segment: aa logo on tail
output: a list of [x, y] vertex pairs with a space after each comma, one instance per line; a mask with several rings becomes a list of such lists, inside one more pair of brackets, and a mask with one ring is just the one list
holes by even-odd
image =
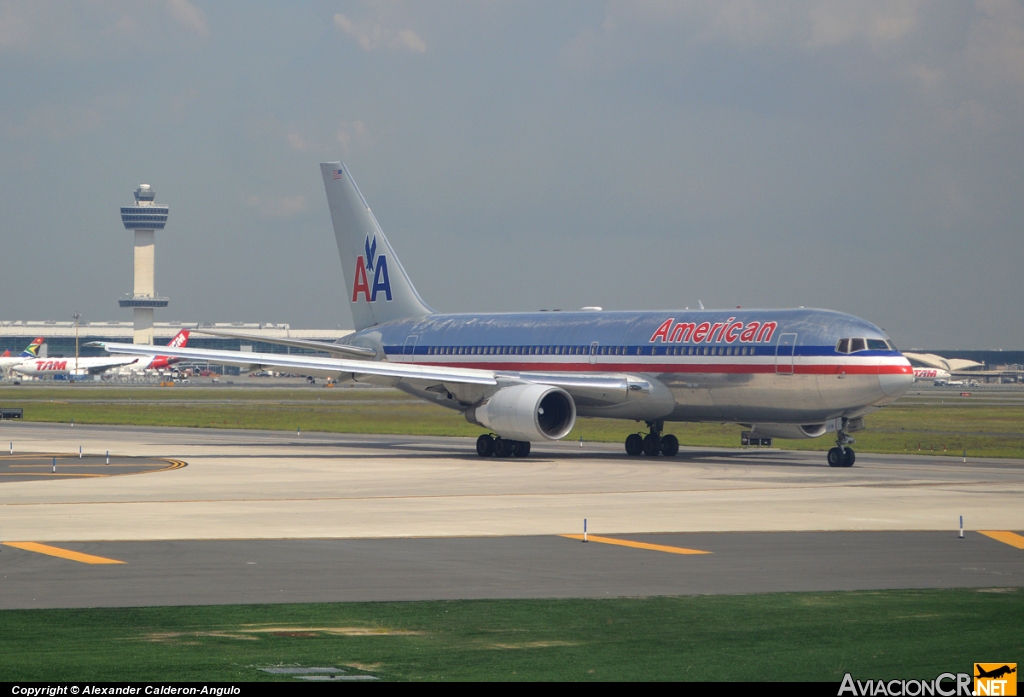
[[[352, 302], [356, 302], [360, 294], [364, 295], [368, 302], [375, 302], [379, 294], [382, 290], [387, 301], [392, 301], [392, 292], [388, 272], [386, 254], [376, 255], [377, 245], [375, 235], [372, 241], [367, 235], [364, 245], [365, 255], [357, 256], [352, 297]], [[373, 282], [371, 287], [367, 271], [373, 275]]]

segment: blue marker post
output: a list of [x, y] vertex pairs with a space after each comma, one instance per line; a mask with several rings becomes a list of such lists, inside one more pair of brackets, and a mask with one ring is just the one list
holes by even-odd
[[587, 539], [587, 519], [584, 519], [583, 532], [583, 541], [585, 544], [588, 540]]
[[109, 451], [108, 449], [106, 452], [106, 464], [108, 465], [110, 464]]
[[55, 473], [56, 471], [56, 459], [54, 456], [52, 459], [52, 473]]
[[13, 441], [11, 441], [10, 444], [10, 454], [13, 455]]
[[961, 514], [960, 519], [960, 528], [959, 537], [960, 539], [964, 539], [963, 517]]
[[82, 450], [82, 446], [80, 445], [79, 452], [79, 456], [81, 460], [83, 456]]

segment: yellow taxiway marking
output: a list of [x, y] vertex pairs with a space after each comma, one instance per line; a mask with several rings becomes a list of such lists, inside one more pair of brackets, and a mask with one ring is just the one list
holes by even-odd
[[[90, 473], [74, 473], [60, 470], [60, 468], [77, 467], [90, 467], [94, 466], [115, 468], [120, 467], [132, 467], [134, 463], [116, 463], [108, 465], [99, 465], [58, 463], [58, 471], [37, 473], [29, 472], [0, 472], [0, 476], [23, 476], [67, 478], [78, 477], [103, 477], [124, 476], [169, 471], [184, 468], [188, 464], [184, 461], [162, 458], [158, 461], [166, 462], [166, 466], [155, 469], [144, 469], [126, 472]], [[10, 465], [8, 469], [25, 469], [34, 468], [43, 469], [52, 467], [52, 463], [37, 465]]]
[[[710, 554], [711, 552], [700, 550], [653, 544], [635, 541], [604, 537], [593, 535], [588, 535], [586, 540], [594, 542], [662, 552], [676, 554], [693, 555]], [[581, 534], [566, 534], [560, 536], [571, 539], [583, 540], [584, 536]]]
[[1024, 549], [1024, 537], [1013, 532], [1007, 531], [992, 531], [978, 530], [979, 533], [1006, 544], [1020, 549]]
[[24, 550], [75, 561], [88, 564], [123, 564], [126, 562], [121, 561], [68, 550], [34, 542], [5, 542], [0, 544]]

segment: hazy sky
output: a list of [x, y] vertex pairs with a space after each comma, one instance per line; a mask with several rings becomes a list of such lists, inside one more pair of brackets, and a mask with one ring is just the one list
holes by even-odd
[[819, 306], [850, 312], [883, 326], [902, 348], [1024, 348], [1024, 4], [1016, 0], [980, 2], [784, 2], [712, 0], [705, 2], [232, 2], [166, 1], [0, 2], [0, 319], [131, 319], [115, 302], [132, 287], [132, 238], [117, 216], [138, 183], [149, 183], [172, 209], [167, 230], [157, 233], [157, 290], [172, 301], [156, 320], [289, 322], [296, 327], [349, 327], [351, 318], [317, 162], [344, 159], [425, 301], [440, 311], [503, 311], [600, 305], [608, 309], [761, 306]]

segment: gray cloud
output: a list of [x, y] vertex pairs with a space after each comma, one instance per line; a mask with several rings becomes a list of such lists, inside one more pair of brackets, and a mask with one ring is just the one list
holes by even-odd
[[427, 49], [426, 43], [411, 29], [394, 29], [377, 20], [354, 20], [341, 13], [336, 13], [333, 19], [335, 26], [343, 33], [355, 39], [360, 47], [366, 51], [370, 51], [383, 47], [408, 51], [414, 53], [425, 53]]

